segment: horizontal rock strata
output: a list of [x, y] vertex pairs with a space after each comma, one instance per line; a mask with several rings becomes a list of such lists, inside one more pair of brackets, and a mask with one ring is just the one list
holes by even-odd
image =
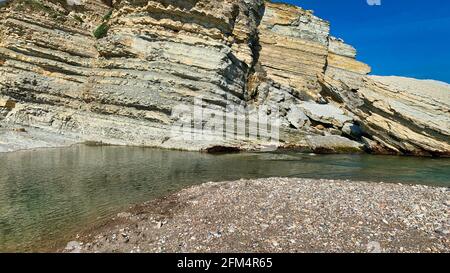
[[[37, 132], [73, 143], [91, 141], [113, 144], [147, 146], [194, 150], [206, 150], [216, 147], [230, 147], [240, 149], [258, 149], [270, 147], [295, 148], [311, 152], [369, 151], [379, 153], [450, 156], [449, 135], [448, 86], [403, 79], [398, 84], [394, 79], [366, 77], [371, 67], [356, 60], [356, 49], [331, 35], [329, 23], [298, 7], [259, 0], [197, 0], [111, 1], [91, 0], [67, 2], [62, 0], [10, 0], [0, 11], [0, 141], [8, 152], [16, 147], [48, 146], [52, 144], [29, 145], [19, 137], [16, 144], [10, 136], [23, 127], [29, 136], [24, 139], [33, 139], [32, 132]], [[261, 132], [252, 131], [252, 115], [264, 112], [270, 121], [278, 121], [271, 132], [279, 128], [278, 135], [265, 138]], [[431, 97], [425, 93], [430, 88], [438, 90]], [[199, 104], [201, 120], [193, 109]], [[248, 128], [240, 130], [238, 120]]]

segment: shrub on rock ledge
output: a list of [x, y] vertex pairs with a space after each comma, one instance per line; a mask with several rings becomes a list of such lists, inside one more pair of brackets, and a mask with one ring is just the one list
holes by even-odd
[[100, 39], [106, 36], [108, 31], [109, 27], [106, 23], [103, 23], [97, 27], [93, 34], [98, 39]]

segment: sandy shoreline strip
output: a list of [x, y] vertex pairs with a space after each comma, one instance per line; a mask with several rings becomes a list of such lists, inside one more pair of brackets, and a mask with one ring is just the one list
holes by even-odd
[[450, 188], [426, 187], [428, 186], [324, 180], [276, 178], [246, 180], [218, 183], [208, 183], [186, 189], [165, 198], [145, 203], [127, 212], [120, 213], [113, 219], [84, 232], [76, 241], [70, 242], [64, 251], [69, 252], [334, 252], [450, 252]]

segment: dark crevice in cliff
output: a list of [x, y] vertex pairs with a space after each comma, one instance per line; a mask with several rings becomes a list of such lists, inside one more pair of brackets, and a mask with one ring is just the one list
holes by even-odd
[[260, 83], [266, 80], [266, 73], [260, 63], [260, 52], [262, 48], [260, 43], [260, 39], [259, 26], [266, 11], [265, 8], [265, 1], [263, 1], [261, 5], [256, 12], [256, 29], [251, 41], [250, 42], [250, 46], [252, 53], [253, 58], [245, 81], [246, 85], [244, 92], [246, 101], [251, 101], [255, 99], [257, 95], [257, 91]]
[[217, 154], [234, 153], [238, 153], [241, 151], [240, 149], [236, 147], [220, 146], [212, 146], [214, 147], [207, 148], [206, 151], [208, 153], [213, 154]]
[[82, 58], [86, 61], [90, 61], [90, 57], [88, 58], [77, 56], [68, 52], [64, 51], [61, 53], [67, 54], [70, 56], [67, 58], [63, 58], [57, 55], [49, 53], [42, 52], [32, 48], [28, 48], [24, 49], [16, 48], [9, 47], [8, 49], [14, 52], [23, 54], [23, 55], [31, 57], [35, 57], [54, 61], [59, 63], [63, 65], [66, 65], [71, 66], [77, 68], [83, 67], [86, 68], [91, 68], [90, 62], [86, 65], [80, 62], [70, 58], [71, 57], [77, 57]]

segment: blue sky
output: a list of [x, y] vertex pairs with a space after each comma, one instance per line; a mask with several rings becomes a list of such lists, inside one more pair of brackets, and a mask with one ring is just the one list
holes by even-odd
[[383, 75], [395, 75], [413, 77], [425, 79], [435, 79], [450, 83], [450, 1], [446, 0], [381, 0], [381, 6], [369, 6], [365, 0], [283, 0], [275, 2], [285, 2], [297, 5], [307, 9], [313, 9], [316, 15], [331, 22], [331, 28], [332, 34], [343, 39], [357, 48], [358, 52], [358, 59], [370, 64], [374, 70], [372, 74]]

